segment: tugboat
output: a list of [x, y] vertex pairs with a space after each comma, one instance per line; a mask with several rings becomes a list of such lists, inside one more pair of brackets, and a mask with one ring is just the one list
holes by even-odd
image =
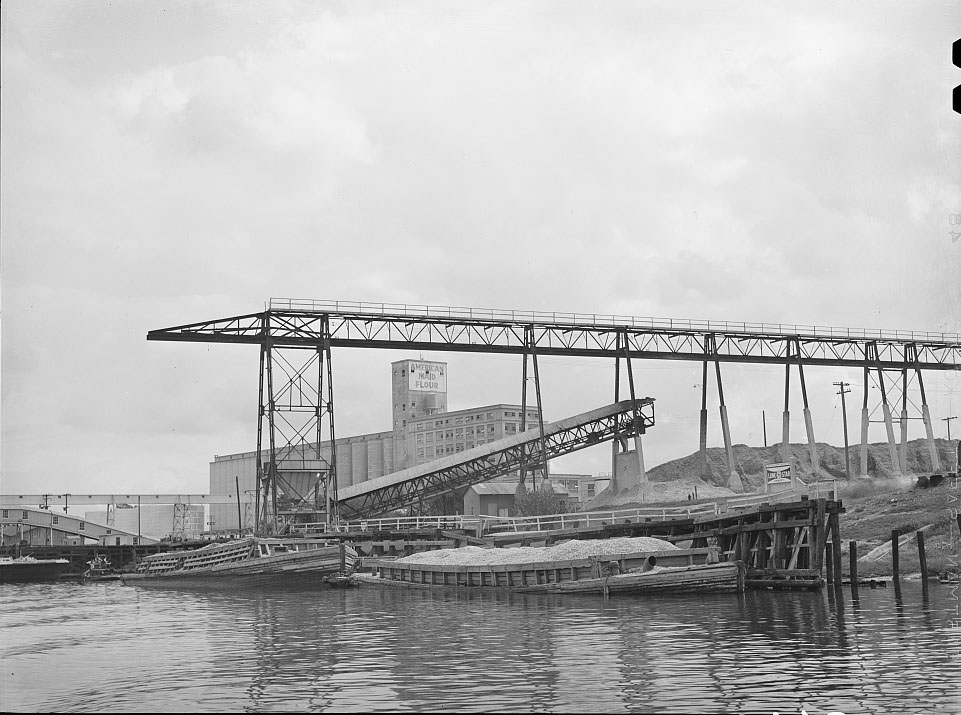
[[92, 560], [87, 562], [89, 568], [81, 575], [84, 582], [93, 581], [120, 580], [120, 574], [113, 569], [109, 560], [104, 555], [96, 554]]

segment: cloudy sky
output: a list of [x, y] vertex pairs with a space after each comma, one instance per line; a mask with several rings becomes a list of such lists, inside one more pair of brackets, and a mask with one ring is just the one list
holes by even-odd
[[[961, 332], [961, 204], [961, 118], [950, 110], [951, 89], [961, 78], [949, 59], [960, 5], [956, 2], [751, 3], [747, 2], [420, 2], [134, 2], [13, 0], [2, 4], [2, 123], [2, 493], [206, 492], [212, 456], [253, 449], [256, 436], [258, 353], [256, 347], [146, 342], [147, 330], [262, 310], [270, 296]], [[640, 393], [656, 397], [658, 424], [645, 440], [649, 465], [697, 450], [698, 364], [653, 362], [635, 367]], [[333, 362], [339, 436], [390, 428], [389, 362], [418, 354], [335, 349]], [[783, 389], [781, 368], [723, 368], [734, 442], [762, 444], [764, 413], [770, 442], [777, 441]], [[612, 401], [614, 366], [594, 360], [544, 359], [544, 415], [555, 420]], [[424, 354], [450, 363], [449, 407], [520, 401], [520, 358]], [[858, 370], [811, 369], [808, 374], [817, 440], [843, 444], [836, 380], [854, 383], [847, 407], [859, 407], [862, 391]], [[961, 413], [961, 376], [929, 375], [927, 386], [938, 435], [946, 433], [945, 417]], [[562, 469], [609, 471], [609, 447], [568, 458]], [[721, 444], [714, 405], [710, 443]], [[800, 411], [791, 438], [804, 441]]]

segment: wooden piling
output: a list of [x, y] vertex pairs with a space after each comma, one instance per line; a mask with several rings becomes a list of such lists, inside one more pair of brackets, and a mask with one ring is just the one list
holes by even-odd
[[827, 542], [824, 547], [825, 551], [825, 557], [824, 564], [826, 568], [826, 583], [833, 584], [835, 576], [834, 571], [834, 565], [835, 561], [833, 557], [834, 547], [834, 542]]
[[892, 560], [893, 578], [895, 582], [899, 582], [899, 553], [898, 549], [899, 545], [899, 534], [898, 530], [892, 530], [891, 535], [891, 546]]
[[849, 567], [852, 590], [855, 594], [858, 589], [857, 543], [856, 541], [852, 540], [849, 543]]
[[812, 562], [810, 567], [820, 573], [824, 560], [827, 532], [825, 520], [825, 499], [817, 499], [816, 510], [816, 514], [813, 526], [813, 530], [815, 534], [814, 543], [814, 552]]
[[918, 552], [920, 565], [922, 585], [923, 595], [927, 596], [928, 583], [927, 582], [928, 578], [927, 569], [925, 548], [924, 533], [920, 530], [916, 532]]
[[839, 587], [842, 585], [842, 548], [840, 536], [839, 517], [838, 513], [832, 513], [828, 516], [831, 532], [831, 538], [833, 546], [833, 556], [835, 580], [835, 585]]

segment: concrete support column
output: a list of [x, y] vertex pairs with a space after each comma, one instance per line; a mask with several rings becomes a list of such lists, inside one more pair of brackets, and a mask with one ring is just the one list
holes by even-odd
[[813, 475], [817, 479], [819, 475], [819, 462], [815, 438], [806, 389], [806, 384], [803, 371], [803, 366], [801, 360], [799, 343], [796, 343], [799, 377], [801, 387], [804, 418]]
[[723, 403], [720, 407], [720, 415], [723, 435], [729, 471], [728, 487], [735, 491], [740, 491], [744, 488], [739, 475], [736, 470], [727, 412], [726, 407]]
[[926, 438], [931, 464], [932, 472], [939, 472], [941, 468], [939, 456], [935, 445], [931, 420], [922, 378], [921, 370], [916, 368], [916, 374], [918, 381], [922, 405], [922, 418], [925, 429]]
[[[619, 440], [615, 438], [611, 441], [612, 449], [612, 461], [610, 490], [612, 494], [617, 494], [620, 488], [618, 477], [618, 464]], [[615, 403], [619, 401], [620, 365], [620, 356], [616, 354], [615, 359], [614, 400]], [[616, 349], [619, 349], [620, 333], [616, 337], [617, 342]]]
[[646, 476], [645, 460], [643, 454], [641, 438], [640, 434], [636, 434], [634, 438], [634, 442], [638, 463], [638, 472], [639, 476], [638, 479], [640, 483], [646, 483], [648, 480]]
[[907, 452], [906, 448], [907, 444], [908, 422], [907, 399], [907, 370], [902, 368], [902, 408], [900, 416], [900, 434], [899, 465], [902, 473], [907, 473]]
[[928, 406], [926, 403], [922, 405], [922, 414], [926, 435], [926, 440], [928, 447], [933, 472], [939, 472], [941, 468], [939, 457], [934, 441], [933, 430]]
[[[644, 461], [641, 434], [637, 422], [639, 415], [635, 409], [632, 413], [635, 449], [637, 461], [638, 473], [638, 483], [644, 484], [648, 482]], [[636, 394], [628, 338], [626, 332], [622, 332], [621, 337], [625, 353], [625, 362], [627, 370], [629, 383], [630, 397], [632, 401], [636, 400]]]
[[882, 406], [891, 462], [894, 476], [902, 476], [898, 451], [896, 445], [893, 427], [892, 415], [889, 404], [887, 400], [883, 374], [883, 370], [879, 366], [878, 375], [882, 399]]
[[741, 491], [743, 487], [741, 480], [736, 470], [727, 412], [724, 399], [723, 388], [720, 369], [720, 362], [715, 357], [716, 378], [719, 397], [721, 425], [728, 465], [729, 476], [728, 481], [728, 487], [736, 491]]
[[868, 368], [865, 366], [863, 373], [863, 397], [861, 423], [861, 438], [859, 459], [860, 463], [860, 478], [868, 478], [868, 436], [869, 418], [868, 401], [869, 381]]
[[900, 434], [899, 457], [899, 465], [902, 473], [907, 473], [907, 450], [908, 416], [906, 408], [902, 408], [900, 419]]
[[785, 369], [784, 408], [782, 415], [782, 427], [781, 460], [784, 462], [792, 462], [792, 457], [790, 447], [790, 413], [789, 408], [790, 364], [786, 364]]
[[901, 476], [900, 462], [894, 434], [892, 416], [890, 408], [886, 400], [883, 404], [883, 413], [888, 442], [890, 459], [891, 459], [894, 476]]
[[707, 406], [707, 390], [708, 368], [707, 360], [703, 360], [702, 369], [700, 424], [699, 451], [700, 476], [704, 480], [708, 475], [707, 446], [708, 415]]
[[814, 433], [812, 418], [809, 407], [804, 407], [804, 417], [809, 450], [813, 473], [815, 477], [819, 477], [819, 461]]

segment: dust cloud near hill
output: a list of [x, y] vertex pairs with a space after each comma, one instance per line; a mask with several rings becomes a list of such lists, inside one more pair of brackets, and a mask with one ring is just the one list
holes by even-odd
[[[640, 504], [687, 501], [696, 494], [698, 500], [734, 496], [735, 492], [726, 487], [729, 475], [725, 450], [719, 446], [707, 449], [707, 474], [701, 475], [700, 457], [697, 452], [647, 470], [648, 483], [614, 494], [607, 490], [598, 495], [587, 507], [593, 509]], [[752, 447], [742, 444], [733, 445], [735, 467], [744, 487], [743, 494], [763, 490], [765, 465], [790, 461], [794, 464], [795, 472], [803, 482], [815, 480], [808, 444], [790, 444], [791, 453], [788, 461], [782, 458], [780, 444], [763, 447]], [[908, 442], [905, 449], [907, 469], [901, 480], [906, 484], [913, 483], [917, 476], [933, 474], [926, 439], [916, 439]], [[844, 448], [817, 442], [820, 480], [846, 480]], [[868, 476], [879, 481], [895, 479], [889, 446], [883, 442], [868, 445]], [[957, 471], [957, 440], [934, 439], [939, 456], [941, 473]], [[849, 446], [849, 459], [852, 482], [860, 475], [860, 444]]]

